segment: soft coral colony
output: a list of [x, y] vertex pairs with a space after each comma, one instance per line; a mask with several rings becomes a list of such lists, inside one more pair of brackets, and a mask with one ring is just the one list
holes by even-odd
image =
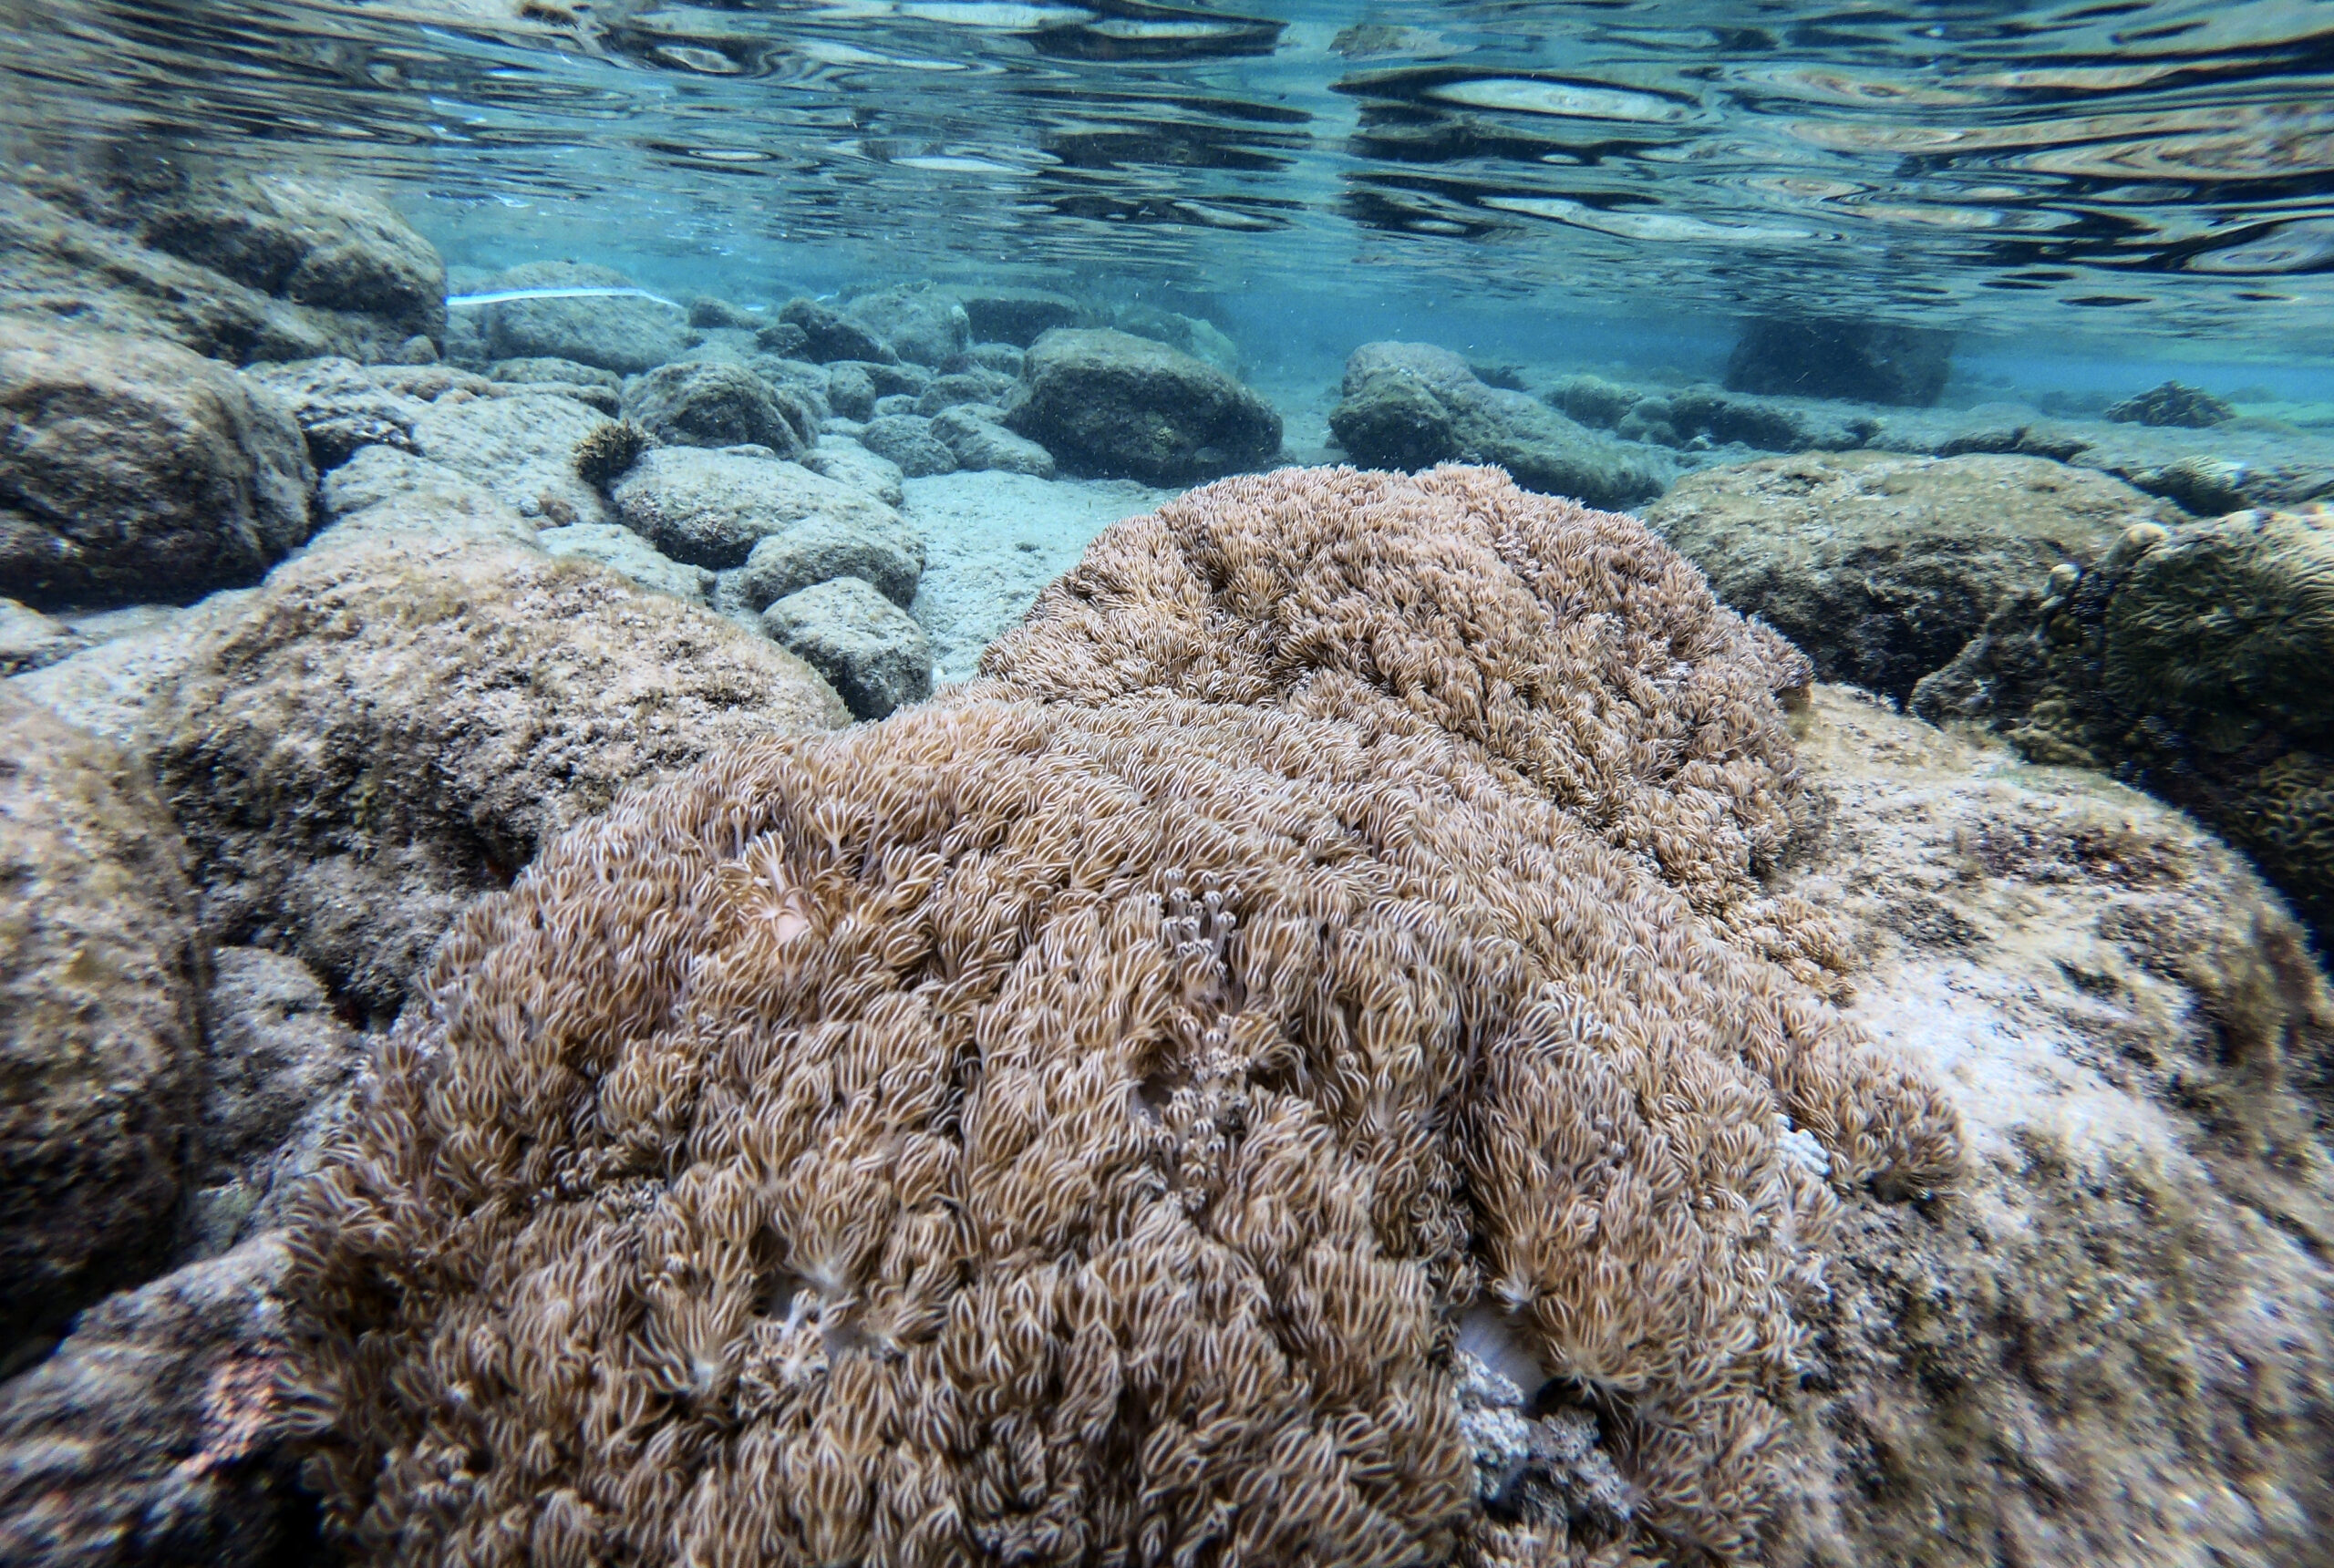
[[[1796, 652], [1717, 603], [1697, 573], [1632, 520], [1517, 490], [1495, 470], [1448, 468], [1418, 476], [1296, 469], [1216, 483], [1105, 532], [965, 686], [879, 725], [758, 744], [639, 794], [572, 832], [455, 928], [304, 1216], [293, 1284], [305, 1324], [298, 1368], [331, 1524], [367, 1563], [1383, 1564], [1678, 1561], [1752, 1553], [1781, 1501], [1777, 1426], [1838, 1184], [1909, 1194], [1952, 1180], [1960, 1134], [1938, 1090], [1844, 1025], [1826, 1000], [1844, 957], [1824, 918], [1757, 882], [1805, 812], [1781, 709], [1807, 673]], [[1630, 1491], [1628, 1511], [1504, 1518], [1482, 1505], [1453, 1387], [1460, 1320], [1488, 1323], [1556, 1402], [1586, 1412]]]

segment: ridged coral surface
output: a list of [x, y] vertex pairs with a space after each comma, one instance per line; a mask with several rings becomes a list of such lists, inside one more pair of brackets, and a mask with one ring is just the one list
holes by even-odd
[[1776, 696], [1805, 680], [1796, 655], [1715, 603], [1697, 573], [1633, 521], [1517, 490], [1493, 470], [1446, 469], [1417, 477], [1297, 469], [1221, 482], [1106, 531], [967, 686], [877, 726], [746, 747], [578, 826], [456, 927], [295, 1238], [305, 1372], [331, 1518], [367, 1563], [1405, 1563], [1496, 1556], [1453, 1397], [1452, 1326], [1480, 1300], [1596, 1425], [1634, 1491], [1630, 1518], [1546, 1549], [1676, 1558], [1750, 1551], [1777, 1499], [1776, 1412], [1831, 1199], [1792, 1123], [1822, 1141], [1833, 1180], [1914, 1191], [1951, 1178], [1959, 1134], [1939, 1093], [1847, 1029], [1821, 997], [1841, 952], [1822, 916], [1761, 892], [1752, 867], [1789, 837], [1799, 790]]

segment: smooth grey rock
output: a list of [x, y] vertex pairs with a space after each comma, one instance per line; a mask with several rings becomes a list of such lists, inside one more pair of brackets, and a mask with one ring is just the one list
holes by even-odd
[[743, 565], [759, 541], [812, 516], [827, 517], [844, 530], [892, 534], [906, 528], [897, 512], [873, 497], [791, 462], [697, 449], [667, 448], [647, 452], [615, 487], [613, 499], [623, 521], [672, 559], [716, 570]]
[[909, 614], [869, 583], [847, 575], [802, 589], [770, 604], [762, 615], [768, 634], [817, 669], [833, 686], [857, 719], [880, 719], [904, 704], [921, 700], [931, 693], [932, 647], [924, 631]]
[[879, 413], [879, 417], [869, 422], [860, 439], [866, 448], [898, 466], [906, 478], [918, 478], [953, 471], [958, 465], [953, 451], [933, 433], [931, 420], [908, 413]]

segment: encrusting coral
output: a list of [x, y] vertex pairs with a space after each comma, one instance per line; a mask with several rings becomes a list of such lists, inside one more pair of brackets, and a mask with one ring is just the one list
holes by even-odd
[[[1835, 1183], [1911, 1192], [1952, 1180], [1960, 1136], [1938, 1090], [1846, 1026], [1823, 998], [1842, 949], [1810, 906], [1762, 895], [1752, 869], [1789, 839], [1799, 789], [1777, 697], [1806, 679], [1796, 654], [1716, 603], [1694, 570], [1632, 520], [1520, 491], [1494, 469], [1445, 469], [1417, 476], [1295, 469], [1223, 481], [1108, 531], [984, 663], [984, 678], [873, 726], [741, 748], [578, 825], [456, 926], [294, 1235], [301, 1398], [330, 1524], [366, 1563], [1557, 1563], [1750, 1554], [1779, 1500], [1774, 1434]], [[1628, 1507], [1503, 1525], [1482, 1508], [1452, 1372], [1461, 1315], [1508, 1336], [1578, 1442], [1594, 1427], [1630, 1491]]]

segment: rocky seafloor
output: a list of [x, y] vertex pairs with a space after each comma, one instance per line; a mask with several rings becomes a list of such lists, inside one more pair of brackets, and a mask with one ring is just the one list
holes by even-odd
[[[1103, 624], [1168, 591], [1149, 579], [1064, 580], [1098, 533], [1204, 481], [1296, 458], [1396, 470], [1495, 464], [1527, 490], [1635, 512], [1730, 606], [1789, 637], [1812, 678], [1759, 696], [1789, 733], [1788, 829], [1736, 857], [1767, 899], [1820, 907], [1837, 933], [1811, 996], [1933, 1080], [1961, 1130], [1957, 1176], [1909, 1190], [1851, 1178], [1841, 1129], [1802, 1139], [1829, 1228], [1792, 1277], [1789, 1345], [1755, 1396], [1781, 1493], [1693, 1511], [1644, 1494], [1656, 1401], [1458, 1313], [1415, 1355], [1474, 1463], [1420, 1551], [1475, 1562], [2282, 1564], [2323, 1561], [2334, 1534], [2334, 1000], [2319, 957], [2334, 922], [2334, 436], [2159, 389], [2115, 409], [1919, 406], [1477, 364], [1424, 344], [1362, 344], [1315, 407], [1281, 409], [1241, 380], [1237, 348], [1206, 323], [1031, 289], [901, 286], [752, 311], [718, 299], [527, 298], [449, 313], [436, 253], [385, 208], [294, 181], [191, 181], [170, 192], [0, 192], [0, 1562], [249, 1564], [398, 1556], [317, 1501], [318, 1397], [303, 1380], [302, 1223], [398, 1031], [432, 1013], [432, 957], [567, 834], [666, 780], [707, 778], [768, 737], [816, 735], [951, 702], [1035, 603]], [[1217, 655], [1160, 633], [1080, 676], [1079, 695], [1185, 676]], [[638, 1541], [584, 1553], [538, 1522], [479, 1561], [685, 1561]], [[958, 1560], [1088, 1561], [1102, 1545], [966, 1529]], [[621, 273], [562, 261], [459, 282], [464, 292], [625, 286]], [[1202, 585], [1228, 646], [1279, 624], [1236, 573]], [[1193, 904], [1169, 944], [1235, 940]], [[1761, 953], [1758, 918], [1692, 913]], [[1205, 701], [1260, 703], [1230, 662]], [[1503, 730], [1444, 717], [1438, 729], [1496, 749]], [[1272, 677], [1335, 662], [1299, 648]]]

